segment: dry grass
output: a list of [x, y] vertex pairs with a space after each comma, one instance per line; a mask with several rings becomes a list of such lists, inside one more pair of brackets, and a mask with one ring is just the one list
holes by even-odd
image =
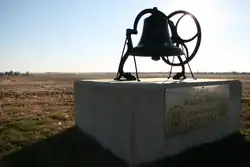
[[64, 81], [48, 81], [44, 80], [38, 81], [38, 77], [36, 80], [26, 77], [21, 78], [15, 77], [17, 78], [2, 78], [0, 82], [0, 101], [1, 105], [0, 118], [0, 156], [5, 155], [29, 145], [39, 140], [44, 139], [56, 133], [73, 125], [73, 93], [72, 82]]
[[[76, 130], [71, 128], [74, 124], [73, 101], [73, 83], [75, 79], [81, 78], [84, 76], [66, 76], [61, 75], [57, 76], [37, 76], [1, 78], [0, 83], [0, 158], [5, 157], [10, 157], [7, 162], [14, 161], [13, 156], [18, 159], [21, 155], [23, 164], [28, 162], [23, 160], [29, 158], [29, 162], [33, 166], [55, 166], [63, 166], [81, 163], [79, 161], [84, 159], [88, 163], [96, 161], [102, 162], [102, 166], [105, 160], [96, 158], [100, 155], [93, 154], [93, 149], [89, 149], [81, 150], [80, 156], [76, 154], [77, 150], [72, 152], [72, 147], [76, 150], [81, 147], [75, 144], [79, 141], [71, 141], [74, 135]], [[242, 81], [244, 90], [244, 99], [243, 101], [244, 111], [242, 111], [242, 119], [245, 126], [241, 133], [246, 135], [245, 139], [250, 140], [250, 76], [210, 76], [199, 76], [203, 78], [234, 78]], [[13, 153], [32, 145], [38, 141], [45, 139], [55, 144], [44, 144], [38, 147], [44, 152], [45, 147], [46, 149], [46, 155], [40, 151], [37, 154], [36, 148], [31, 149], [31, 153], [13, 154]], [[64, 130], [70, 131], [71, 137], [66, 139], [63, 138], [50, 140], [51, 137]], [[71, 156], [78, 157], [79, 162], [69, 162]], [[38, 162], [37, 156], [47, 159], [46, 161]], [[99, 166], [97, 165], [92, 163], [92, 166]], [[250, 154], [250, 151], [244, 154]]]

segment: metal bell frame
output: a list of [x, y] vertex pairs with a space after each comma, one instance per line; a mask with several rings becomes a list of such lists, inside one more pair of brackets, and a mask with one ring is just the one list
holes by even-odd
[[[171, 77], [172, 69], [173, 66], [180, 66], [182, 67], [182, 71], [176, 74], [173, 78], [173, 79], [178, 80], [182, 78], [182, 79], [186, 79], [185, 72], [185, 65], [187, 64], [188, 66], [193, 79], [197, 79], [194, 76], [190, 66], [189, 63], [194, 57], [197, 53], [200, 46], [201, 40], [201, 28], [199, 23], [195, 16], [188, 12], [183, 10], [179, 10], [174, 12], [167, 16], [162, 12], [160, 11], [155, 7], [152, 9], [145, 9], [140, 12], [136, 17], [134, 22], [133, 29], [127, 29], [126, 32], [126, 37], [123, 48], [121, 58], [119, 65], [117, 74], [114, 80], [123, 81], [123, 80], [128, 81], [133, 81], [135, 80], [140, 81], [138, 74], [137, 65], [135, 57], [135, 55], [131, 55], [133, 56], [136, 73], [136, 77], [134, 76], [129, 72], [124, 73], [123, 68], [125, 63], [131, 52], [133, 48], [133, 45], [131, 37], [132, 33], [134, 35], [138, 34], [137, 28], [138, 24], [139, 21], [142, 16], [149, 13], [158, 12], [168, 20], [168, 24], [169, 24], [172, 36], [171, 37], [172, 43], [176, 45], [174, 46], [180, 47], [184, 51], [186, 60], [183, 61], [180, 55], [176, 57], [179, 59], [179, 63], [174, 63], [175, 56], [173, 56], [173, 59], [171, 63], [168, 57], [169, 56], [160, 56], [162, 60], [166, 63], [171, 66], [169, 74], [168, 79]], [[177, 27], [180, 21], [185, 15], [189, 15], [194, 21], [196, 25], [197, 31], [196, 35], [189, 39], [183, 39], [179, 36], [177, 31]], [[187, 47], [185, 43], [187, 43], [193, 41], [196, 37], [197, 39], [196, 45], [193, 51], [190, 55]], [[179, 14], [183, 14], [182, 15], [177, 21], [175, 26], [173, 22], [174, 21], [169, 20], [174, 16]], [[124, 53], [126, 45], [127, 45], [127, 50], [124, 55]], [[121, 80], [122, 77], [126, 79]]]

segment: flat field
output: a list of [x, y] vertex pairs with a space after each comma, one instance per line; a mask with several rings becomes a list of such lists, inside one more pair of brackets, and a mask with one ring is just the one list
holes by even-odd
[[[92, 143], [84, 144], [85, 139], [79, 135], [79, 131], [74, 125], [74, 114], [73, 109], [74, 105], [73, 92], [73, 84], [75, 80], [87, 78], [112, 78], [116, 74], [84, 74], [80, 75], [68, 74], [41, 74], [33, 76], [0, 77], [0, 164], [7, 167], [14, 166], [71, 166], [75, 165], [90, 166], [128, 166], [120, 160], [114, 157], [106, 150], [101, 150], [100, 147]], [[181, 166], [189, 164], [193, 166], [243, 166], [250, 166], [250, 75], [201, 75], [197, 78], [234, 79], [239, 79], [243, 84], [243, 99], [242, 103], [243, 107], [242, 115], [242, 119], [244, 126], [239, 134], [236, 134], [225, 140], [189, 151], [175, 158], [162, 160], [145, 166]], [[152, 74], [144, 74], [143, 77], [156, 76]]]

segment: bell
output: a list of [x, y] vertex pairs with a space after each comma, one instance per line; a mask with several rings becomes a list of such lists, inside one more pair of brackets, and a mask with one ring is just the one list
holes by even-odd
[[169, 34], [168, 27], [168, 20], [158, 12], [156, 11], [150, 16], [144, 20], [144, 24], [141, 38], [137, 46], [132, 49], [132, 54], [135, 56], [152, 57], [153, 60], [159, 60], [161, 55], [162, 56], [173, 56], [184, 55], [184, 52], [178, 47], [174, 45], [173, 44]]

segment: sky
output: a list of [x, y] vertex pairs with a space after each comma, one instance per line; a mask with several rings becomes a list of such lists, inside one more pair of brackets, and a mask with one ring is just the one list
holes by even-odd
[[[184, 10], [193, 14], [198, 20], [201, 26], [202, 36], [201, 45], [197, 54], [190, 63], [193, 72], [229, 72], [233, 71], [244, 72], [250, 72], [250, 47], [249, 43], [250, 31], [250, 24], [249, 20], [250, 12], [250, 0], [135, 0], [44, 0], [0, 0], [0, 71], [7, 71], [11, 70], [23, 72], [27, 71], [34, 72], [116, 72], [118, 67], [125, 38], [125, 32], [127, 28], [132, 28], [135, 18], [139, 12], [147, 8], [151, 8], [156, 7], [167, 15], [177, 10]], [[136, 57], [139, 72], [166, 72], [171, 68], [161, 60], [156, 62], [147, 57]], [[195, 25], [187, 16], [180, 25], [180, 36], [192, 36], [195, 32]], [[149, 15], [145, 15], [140, 19], [138, 29], [138, 34], [133, 36], [133, 45], [136, 46], [140, 38], [144, 19]], [[124, 67], [125, 71], [134, 72], [133, 56], [130, 56]], [[192, 48], [196, 41], [189, 47]], [[179, 69], [174, 67], [174, 71]]]

